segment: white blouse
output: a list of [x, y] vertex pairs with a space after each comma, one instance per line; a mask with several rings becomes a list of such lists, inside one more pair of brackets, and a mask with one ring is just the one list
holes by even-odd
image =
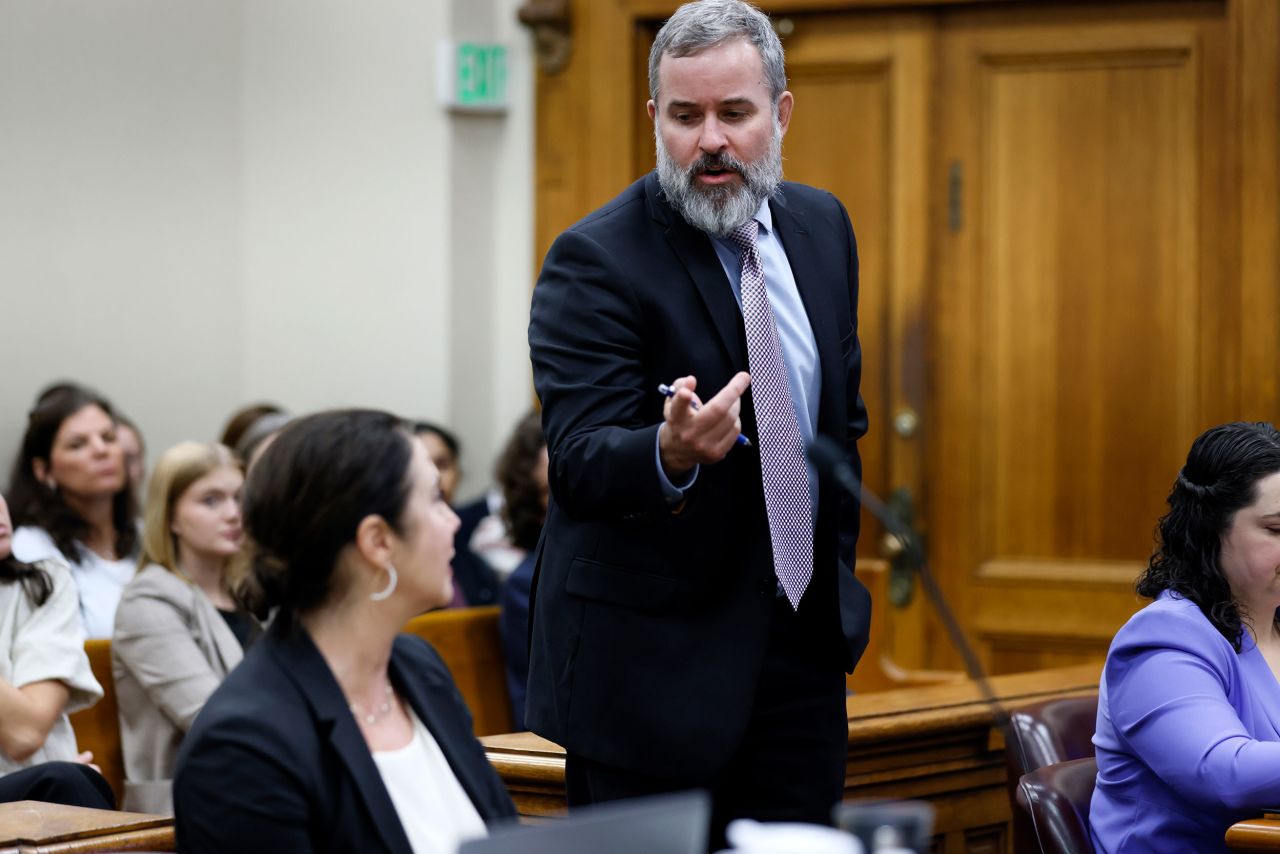
[[66, 714], [90, 706], [104, 693], [92, 673], [84, 648], [75, 589], [67, 570], [59, 563], [47, 561], [39, 564], [52, 580], [52, 593], [43, 605], [35, 607], [18, 581], [0, 582], [0, 678], [17, 687], [48, 680], [62, 681], [70, 691], [67, 707], [55, 722], [42, 746], [30, 757], [18, 763], [0, 751], [0, 775], [46, 761], [75, 759], [78, 752], [75, 736]]
[[23, 525], [14, 532], [12, 540], [12, 554], [18, 560], [28, 563], [45, 560], [61, 563], [69, 568], [78, 593], [80, 620], [85, 636], [90, 639], [110, 639], [113, 633], [115, 613], [124, 588], [135, 574], [137, 561], [131, 557], [115, 560], [107, 560], [83, 546], [77, 556], [62, 555], [45, 529]]
[[457, 779], [434, 738], [410, 707], [405, 704], [413, 724], [414, 734], [409, 744], [401, 749], [373, 752], [373, 758], [415, 854], [454, 854], [462, 841], [488, 835], [486, 827], [475, 807]]

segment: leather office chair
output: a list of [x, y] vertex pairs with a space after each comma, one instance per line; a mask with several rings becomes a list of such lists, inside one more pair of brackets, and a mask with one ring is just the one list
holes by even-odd
[[1029, 819], [1018, 807], [1016, 798], [1019, 782], [1024, 775], [1053, 764], [1094, 756], [1094, 747], [1091, 740], [1095, 730], [1098, 699], [1096, 695], [1081, 697], [1059, 698], [1028, 705], [1012, 710], [1006, 735], [1006, 761], [1009, 799], [1011, 809], [1015, 851], [1037, 852], [1035, 832]]
[[1021, 777], [1017, 793], [1018, 811], [1027, 817], [1033, 830], [1036, 847], [1029, 850], [1053, 854], [1095, 854], [1089, 833], [1088, 814], [1097, 774], [1096, 758], [1089, 757], [1047, 766]]

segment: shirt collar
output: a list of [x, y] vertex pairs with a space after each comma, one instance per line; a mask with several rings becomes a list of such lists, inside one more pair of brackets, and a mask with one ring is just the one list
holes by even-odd
[[769, 233], [773, 230], [772, 225], [772, 216], [768, 196], [762, 202], [754, 217], [760, 225], [762, 232]]

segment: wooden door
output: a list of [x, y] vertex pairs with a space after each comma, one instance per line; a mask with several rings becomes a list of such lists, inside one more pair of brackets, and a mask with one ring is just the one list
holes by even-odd
[[[997, 673], [1053, 666], [1101, 656], [1118, 625], [1140, 604], [1131, 590], [1151, 548], [1153, 528], [1190, 442], [1204, 427], [1236, 416], [1241, 404], [1232, 378], [1239, 354], [1239, 307], [1236, 274], [1231, 100], [1227, 96], [1226, 13], [1223, 3], [1169, 3], [947, 12], [940, 19], [939, 151], [932, 176], [949, 198], [935, 209], [936, 287], [932, 300], [927, 503], [936, 569]], [[948, 645], [934, 635], [936, 654]]]

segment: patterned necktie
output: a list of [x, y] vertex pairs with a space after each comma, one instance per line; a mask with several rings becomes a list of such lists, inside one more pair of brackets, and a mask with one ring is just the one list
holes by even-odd
[[788, 383], [783, 351], [769, 299], [757, 245], [758, 223], [753, 219], [731, 232], [730, 239], [742, 250], [741, 297], [762, 468], [764, 494], [776, 575], [791, 605], [796, 610], [813, 571], [813, 541], [812, 518], [804, 450]]

